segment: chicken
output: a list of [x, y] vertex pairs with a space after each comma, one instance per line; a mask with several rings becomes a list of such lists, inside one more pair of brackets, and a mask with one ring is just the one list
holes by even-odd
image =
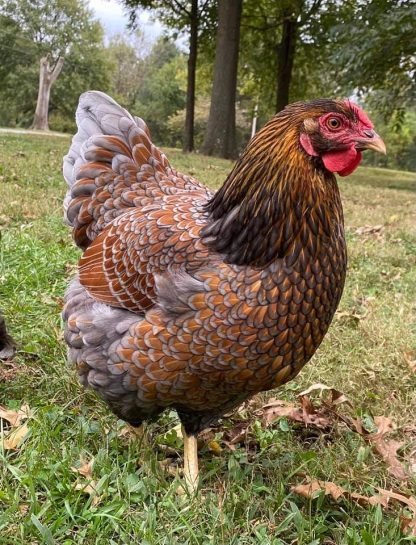
[[5, 320], [0, 310], [0, 360], [8, 360], [12, 358], [15, 352], [15, 343], [12, 337], [8, 333]]
[[191, 488], [197, 486], [196, 434], [255, 394], [278, 387], [294, 378], [320, 345], [331, 322], [343, 290], [347, 261], [341, 202], [334, 172], [347, 176], [359, 165], [364, 148], [385, 152], [385, 147], [363, 110], [349, 101], [322, 100], [292, 104], [273, 118], [252, 139], [224, 183], [215, 194], [193, 178], [176, 171], [157, 147], [152, 144], [146, 124], [99, 91], [82, 94], [76, 116], [78, 131], [64, 160], [64, 175], [69, 187], [65, 203], [65, 214], [77, 245], [83, 249], [78, 275], [67, 290], [63, 314], [70, 361], [75, 364], [82, 383], [96, 391], [118, 417], [135, 426], [155, 418], [168, 407], [175, 408], [184, 428], [185, 474]]

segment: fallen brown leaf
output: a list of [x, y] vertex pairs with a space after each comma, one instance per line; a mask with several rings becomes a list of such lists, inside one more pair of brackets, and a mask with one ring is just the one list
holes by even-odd
[[0, 405], [0, 419], [6, 420], [12, 428], [20, 427], [21, 423], [32, 415], [29, 405], [26, 404], [16, 411], [8, 409], [5, 407]]
[[384, 508], [388, 507], [392, 500], [401, 504], [409, 508], [412, 512], [416, 514], [416, 500], [413, 496], [408, 496], [383, 489], [378, 489], [378, 494], [371, 496], [367, 496], [354, 492], [350, 492], [330, 481], [323, 481], [312, 479], [308, 476], [306, 484], [292, 486], [291, 491], [308, 499], [312, 499], [321, 492], [326, 496], [331, 496], [336, 502], [340, 499], [347, 499], [352, 500], [363, 506], [370, 505], [374, 506], [379, 505]]
[[82, 465], [79, 467], [71, 467], [71, 470], [75, 473], [77, 473], [87, 478], [92, 478], [92, 470], [94, 462], [94, 458], [93, 458], [89, 461], [80, 460]]
[[416, 357], [415, 353], [410, 351], [406, 351], [404, 354], [404, 358], [410, 369], [413, 373], [416, 373]]
[[169, 457], [159, 461], [159, 465], [164, 471], [170, 475], [175, 477], [183, 472], [183, 469], [178, 466], [174, 461], [173, 458]]
[[362, 436], [371, 444], [374, 451], [381, 457], [388, 467], [388, 472], [394, 477], [403, 481], [407, 480], [409, 476], [404, 467], [397, 457], [397, 452], [405, 443], [384, 437], [393, 431], [397, 428], [389, 417], [382, 416], [378, 416], [373, 419], [377, 427], [377, 432], [372, 434], [367, 434], [363, 433]]
[[323, 392], [324, 391], [331, 390], [331, 387], [328, 386], [322, 383], [314, 383], [305, 390], [299, 393], [297, 397], [301, 397], [309, 394], [315, 391]]
[[383, 416], [374, 416], [374, 422], [377, 427], [377, 432], [369, 435], [369, 440], [375, 441], [383, 437], [387, 434], [395, 430], [396, 426], [391, 418]]
[[[305, 390], [297, 395], [301, 398], [314, 392], [320, 392], [322, 398], [324, 403], [328, 407], [332, 407], [343, 403], [347, 403], [351, 405], [347, 397], [340, 391], [334, 388], [321, 383], [315, 383]], [[325, 399], [323, 392], [330, 392], [331, 397], [330, 400]]]
[[92, 479], [92, 470], [94, 462], [94, 458], [90, 459], [92, 460], [87, 461], [81, 460], [81, 465], [78, 467], [71, 467], [72, 471], [77, 474], [88, 479], [87, 482], [81, 482], [77, 480], [74, 486], [75, 490], [83, 492], [83, 493], [92, 497], [91, 505], [94, 506], [98, 505], [101, 501], [101, 497], [98, 495], [98, 491], [96, 489], [97, 482]]
[[372, 225], [365, 225], [360, 227], [355, 230], [355, 233], [359, 235], [370, 235], [368, 234], [375, 235], [380, 235], [384, 230], [384, 226], [380, 224], [381, 225], [370, 226]]
[[363, 506], [368, 505], [381, 505], [386, 508], [388, 504], [388, 499], [379, 495], [368, 497], [354, 492], [350, 492], [332, 482], [328, 481], [313, 480], [308, 478], [307, 483], [291, 487], [291, 491], [308, 499], [313, 499], [321, 492], [323, 492], [325, 496], [330, 496], [337, 502], [340, 498], [353, 500]]
[[29, 432], [29, 428], [26, 422], [22, 424], [22, 425], [9, 431], [6, 435], [3, 442], [3, 446], [4, 450], [17, 450], [22, 444], [27, 436]]
[[394, 477], [400, 480], [406, 481], [409, 476], [405, 469], [397, 457], [397, 451], [402, 447], [404, 443], [393, 440], [380, 439], [373, 443], [373, 448], [375, 452], [379, 454], [388, 467], [388, 472]]
[[[404, 443], [387, 438], [388, 434], [396, 430], [396, 426], [390, 417], [382, 416], [374, 417], [374, 422], [377, 427], [377, 432], [369, 433], [363, 426], [361, 421], [341, 414], [336, 407], [342, 403], [351, 404], [343, 393], [324, 384], [316, 383], [299, 394], [301, 407], [297, 407], [293, 404], [277, 399], [272, 399], [257, 412], [266, 427], [270, 425], [279, 418], [285, 417], [292, 421], [320, 429], [328, 430], [338, 421], [342, 422], [358, 434], [371, 445], [373, 451], [382, 458], [392, 476], [399, 480], [404, 481], [408, 480], [409, 474], [400, 460], [397, 453]], [[320, 407], [315, 407], [309, 396], [314, 392], [319, 392], [322, 400]], [[331, 393], [330, 400], [326, 394]]]
[[92, 497], [91, 505], [94, 506], [98, 505], [101, 501], [101, 496], [99, 496], [97, 491], [95, 487], [97, 483], [95, 483], [97, 482], [93, 480], [88, 483], [82, 484], [84, 483], [76, 483], [75, 488], [75, 490], [80, 491], [89, 496]]
[[378, 490], [379, 494], [385, 497], [389, 500], [391, 499], [395, 500], [408, 507], [412, 512], [416, 514], [416, 498], [403, 494], [394, 492], [379, 488]]
[[234, 427], [226, 431], [226, 440], [229, 444], [234, 446], [239, 443], [246, 439], [250, 428], [248, 421], [243, 421], [237, 423]]
[[267, 426], [274, 422], [278, 418], [286, 417], [292, 420], [299, 422], [303, 422], [303, 418], [302, 411], [298, 408], [297, 408], [292, 404], [285, 401], [276, 399], [271, 399], [267, 404], [263, 406], [259, 412], [262, 418], [264, 424]]
[[401, 516], [400, 519], [401, 525], [401, 529], [404, 534], [414, 537], [416, 536], [416, 517], [414, 518], [410, 518], [405, 516]]
[[346, 311], [340, 311], [335, 314], [335, 319], [338, 320], [345, 320], [345, 322], [353, 322], [354, 324], [358, 324], [363, 317], [355, 313], [350, 312]]

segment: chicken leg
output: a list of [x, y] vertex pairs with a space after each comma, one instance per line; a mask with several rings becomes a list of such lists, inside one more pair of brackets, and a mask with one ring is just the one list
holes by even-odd
[[187, 489], [190, 493], [194, 494], [197, 492], [199, 480], [198, 460], [197, 445], [197, 439], [195, 435], [188, 435], [186, 432], [184, 427], [182, 425], [182, 431], [184, 446], [184, 476]]

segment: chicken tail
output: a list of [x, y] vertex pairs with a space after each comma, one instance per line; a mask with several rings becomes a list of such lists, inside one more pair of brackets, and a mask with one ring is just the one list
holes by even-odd
[[78, 131], [74, 137], [69, 152], [64, 158], [63, 173], [68, 186], [68, 191], [64, 202], [65, 218], [68, 224], [72, 226], [74, 239], [77, 245], [85, 249], [112, 220], [130, 208], [150, 204], [148, 192], [149, 185], [154, 185], [154, 195], [157, 196], [161, 178], [170, 171], [170, 166], [165, 155], [152, 143], [149, 131], [143, 120], [130, 114], [106, 94], [96, 91], [90, 91], [81, 95], [76, 115]]

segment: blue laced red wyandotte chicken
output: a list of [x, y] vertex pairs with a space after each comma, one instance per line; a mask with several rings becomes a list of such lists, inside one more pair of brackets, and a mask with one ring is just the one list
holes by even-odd
[[276, 115], [253, 138], [216, 194], [191, 177], [174, 170], [163, 153], [152, 143], [145, 121], [133, 116], [102, 92], [87, 92], [81, 96], [76, 116], [78, 131], [64, 160], [64, 175], [69, 187], [64, 210], [76, 244], [84, 250], [77, 274], [67, 292], [64, 319], [70, 361], [74, 363], [83, 384], [94, 389], [118, 417], [135, 426], [155, 418], [169, 406], [177, 411], [184, 430], [184, 469], [187, 485], [195, 490], [198, 478], [196, 435], [254, 394], [280, 386], [295, 377], [317, 349], [327, 331], [342, 294], [347, 264], [342, 207], [334, 172], [346, 177], [360, 164], [362, 150], [369, 149], [385, 153], [385, 147], [366, 114], [352, 102], [322, 99], [292, 104]]

